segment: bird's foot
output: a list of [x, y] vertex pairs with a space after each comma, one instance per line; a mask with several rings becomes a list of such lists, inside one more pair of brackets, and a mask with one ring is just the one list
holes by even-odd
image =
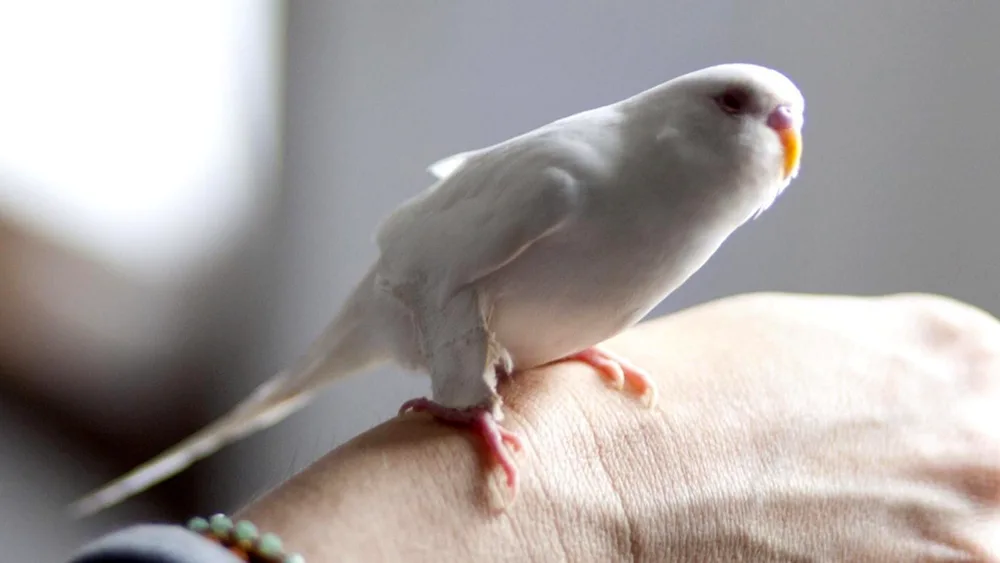
[[616, 389], [620, 390], [624, 389], [626, 383], [640, 395], [648, 408], [655, 406], [658, 398], [658, 389], [649, 372], [633, 364], [626, 359], [612, 352], [595, 346], [567, 357], [562, 361], [579, 361], [589, 364], [607, 378]]
[[506, 474], [508, 487], [516, 492], [518, 483], [518, 470], [504, 444], [508, 445], [515, 451], [522, 450], [522, 442], [519, 435], [500, 426], [493, 414], [485, 407], [475, 407], [464, 409], [457, 409], [443, 406], [426, 398], [418, 398], [405, 402], [400, 408], [399, 415], [408, 412], [425, 412], [446, 423], [469, 427], [481, 436], [490, 452]]

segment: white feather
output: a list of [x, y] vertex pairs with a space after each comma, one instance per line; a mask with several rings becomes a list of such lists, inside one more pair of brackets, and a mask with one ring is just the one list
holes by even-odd
[[428, 167], [426, 170], [438, 180], [443, 180], [454, 174], [460, 168], [473, 156], [480, 150], [472, 150], [459, 153], [446, 157], [435, 162]]

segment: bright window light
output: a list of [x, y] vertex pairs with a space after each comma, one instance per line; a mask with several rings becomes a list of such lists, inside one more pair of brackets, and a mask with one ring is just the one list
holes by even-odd
[[261, 187], [252, 182], [262, 134], [273, 134], [268, 125], [260, 126], [275, 104], [272, 71], [276, 2], [241, 0], [93, 1], [0, 0], [0, 212], [46, 235], [103, 259], [128, 272], [165, 281], [210, 258], [241, 226]]

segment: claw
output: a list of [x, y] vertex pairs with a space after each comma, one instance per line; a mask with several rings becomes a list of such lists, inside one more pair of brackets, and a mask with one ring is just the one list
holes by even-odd
[[577, 360], [588, 364], [596, 369], [611, 382], [612, 386], [618, 390], [623, 390], [626, 383], [638, 393], [647, 407], [653, 407], [658, 401], [658, 389], [649, 372], [635, 365], [626, 359], [612, 352], [596, 347], [592, 347], [567, 357], [563, 360]]
[[523, 449], [523, 443], [519, 435], [500, 426], [490, 411], [482, 407], [474, 407], [467, 409], [458, 409], [446, 407], [425, 398], [418, 398], [405, 402], [401, 407], [399, 413], [414, 412], [425, 412], [444, 422], [469, 427], [476, 431], [483, 439], [494, 458], [506, 474], [508, 486], [513, 490], [517, 490], [519, 478], [518, 470], [504, 444], [516, 452]]

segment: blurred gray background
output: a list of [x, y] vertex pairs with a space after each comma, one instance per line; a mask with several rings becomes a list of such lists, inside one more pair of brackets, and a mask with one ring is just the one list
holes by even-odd
[[56, 561], [89, 537], [140, 519], [167, 520], [234, 509], [345, 440], [393, 415], [401, 401], [428, 392], [427, 380], [389, 368], [336, 384], [323, 398], [285, 423], [236, 445], [133, 501], [83, 523], [68, 522], [59, 511], [73, 498], [149, 457], [216, 416], [293, 358], [318, 333], [374, 255], [373, 228], [396, 204], [430, 184], [425, 166], [449, 154], [499, 141], [568, 114], [617, 100], [698, 67], [735, 60], [773, 66], [795, 79], [808, 100], [802, 175], [767, 214], [736, 233], [711, 262], [655, 312], [661, 314], [725, 295], [760, 290], [877, 294], [914, 290], [948, 294], [1000, 314], [1000, 116], [1000, 2], [903, 0], [820, 2], [705, 0], [510, 1], [491, 5], [453, 0], [77, 2], [1, 0], [0, 5], [0, 381], [0, 541], [9, 560]]

